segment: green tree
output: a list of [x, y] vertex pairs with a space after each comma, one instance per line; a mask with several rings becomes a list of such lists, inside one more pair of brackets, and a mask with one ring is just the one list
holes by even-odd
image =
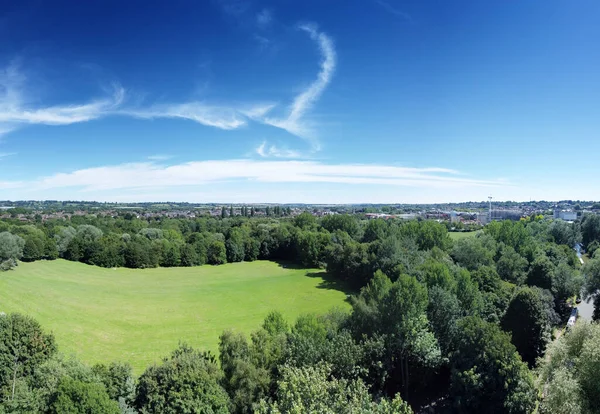
[[450, 397], [454, 404], [455, 412], [461, 413], [489, 412], [493, 413], [530, 414], [535, 407], [536, 391], [532, 376], [527, 367], [521, 360], [514, 346], [510, 342], [510, 337], [495, 325], [484, 321], [477, 317], [467, 317], [458, 322], [457, 348], [451, 359], [452, 374], [451, 379]]
[[294, 218], [294, 225], [299, 228], [302, 229], [314, 229], [316, 225], [316, 218], [311, 214], [307, 212], [303, 212]]
[[120, 414], [120, 410], [117, 402], [111, 400], [102, 385], [97, 383], [88, 383], [76, 380], [69, 377], [65, 377], [60, 382], [56, 396], [50, 408], [50, 414]]
[[544, 255], [539, 255], [530, 266], [527, 278], [527, 284], [531, 286], [536, 286], [543, 289], [552, 290], [553, 288], [554, 270], [554, 266], [550, 260]]
[[538, 294], [529, 288], [522, 288], [516, 294], [511, 301], [502, 320], [502, 328], [506, 331], [512, 334], [512, 342], [520, 354], [524, 361], [533, 366], [537, 358], [543, 354], [546, 344], [550, 338], [550, 326], [547, 315], [541, 302]]
[[0, 388], [13, 386], [17, 378], [30, 376], [36, 368], [51, 357], [57, 351], [53, 335], [45, 333], [38, 322], [30, 317], [16, 313], [0, 316]]
[[98, 376], [100, 380], [104, 385], [108, 394], [111, 399], [116, 401], [123, 400], [127, 401], [133, 397], [134, 389], [134, 384], [132, 368], [128, 363], [113, 362], [107, 365], [103, 364], [97, 364], [92, 367], [92, 372]]
[[0, 270], [7, 270], [17, 265], [17, 260], [21, 259], [25, 242], [20, 236], [14, 235], [8, 232], [2, 232], [0, 235]]
[[284, 414], [315, 413], [331, 414], [340, 413], [387, 413], [408, 414], [413, 412], [409, 406], [398, 397], [391, 402], [384, 400], [378, 404], [373, 402], [366, 386], [359, 380], [349, 381], [342, 379], [337, 379], [331, 376], [331, 367], [325, 363], [320, 365], [299, 368], [295, 367], [284, 366], [282, 370], [282, 377], [278, 384], [275, 402], [262, 401], [256, 412], [265, 414], [269, 413], [273, 414], [278, 413]]
[[244, 234], [242, 230], [236, 227], [231, 229], [229, 233], [228, 237], [225, 243], [227, 260], [229, 262], [240, 262], [244, 260], [245, 254]]
[[527, 260], [518, 253], [517, 253], [513, 247], [509, 246], [504, 246], [501, 250], [499, 259], [496, 264], [498, 275], [504, 280], [519, 285], [525, 283], [527, 264]]
[[484, 266], [493, 266], [494, 263], [495, 241], [486, 235], [482, 237], [470, 237], [461, 239], [455, 242], [451, 251], [451, 255], [455, 262], [471, 271], [476, 270]]
[[227, 263], [226, 249], [225, 245], [222, 241], [218, 240], [213, 240], [209, 245], [207, 249], [207, 263], [211, 264], [216, 265]]
[[360, 235], [360, 228], [357, 220], [355, 216], [346, 214], [337, 214], [335, 215], [330, 215], [323, 218], [321, 222], [321, 226], [327, 230], [332, 233], [336, 231], [342, 231], [347, 233], [350, 237], [358, 239]]
[[180, 260], [181, 265], [188, 267], [197, 265], [199, 262], [198, 254], [196, 250], [193, 245], [186, 243], [181, 245]]
[[137, 385], [134, 406], [143, 413], [174, 414], [183, 412], [192, 414], [209, 413], [228, 413], [229, 399], [227, 394], [220, 384], [222, 374], [212, 355], [199, 352], [185, 345], [181, 345], [160, 365], [155, 365], [146, 369], [139, 379]]
[[270, 374], [265, 368], [258, 366], [252, 358], [250, 348], [245, 338], [242, 334], [226, 331], [220, 336], [219, 345], [219, 356], [224, 375], [223, 384], [231, 399], [232, 409], [231, 411], [235, 413], [249, 413], [253, 412], [253, 405], [261, 399], [267, 396], [270, 384]]
[[440, 345], [441, 352], [444, 357], [449, 357], [450, 353], [454, 348], [454, 343], [457, 333], [457, 321], [462, 315], [462, 311], [458, 300], [455, 294], [439, 286], [433, 286], [429, 291], [429, 301], [427, 311], [428, 319], [431, 323], [431, 327]]
[[390, 359], [385, 363], [392, 368], [395, 380], [403, 389], [403, 396], [408, 399], [408, 394], [411, 375], [411, 370], [420, 374], [426, 373], [427, 369], [437, 367], [441, 362], [441, 355], [439, 345], [434, 335], [431, 331], [426, 312], [428, 304], [427, 289], [413, 277], [403, 275], [393, 284], [382, 272], [376, 272], [372, 281], [361, 290], [361, 294], [352, 300], [353, 310], [350, 323], [357, 335], [378, 336], [384, 336], [388, 354]]

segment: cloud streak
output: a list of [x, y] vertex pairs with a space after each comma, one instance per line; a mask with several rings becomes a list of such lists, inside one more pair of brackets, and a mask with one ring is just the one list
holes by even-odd
[[256, 104], [249, 106], [239, 108], [223, 106], [215, 106], [199, 102], [188, 102], [190, 103], [157, 105], [147, 108], [119, 110], [119, 114], [131, 116], [143, 119], [168, 118], [174, 118], [185, 119], [193, 121], [203, 125], [226, 130], [231, 130], [239, 128], [246, 125], [248, 119], [257, 119], [265, 115], [273, 106], [273, 104]]
[[259, 28], [265, 28], [271, 24], [273, 18], [272, 16], [272, 12], [268, 9], [265, 8], [258, 13], [257, 12], [256, 18], [256, 22]]
[[309, 125], [303, 119], [305, 115], [313, 106], [331, 81], [336, 67], [336, 54], [333, 42], [330, 37], [324, 33], [317, 30], [316, 26], [312, 25], [301, 25], [300, 29], [307, 32], [313, 40], [318, 43], [322, 59], [319, 72], [316, 80], [311, 83], [307, 88], [296, 97], [290, 107], [287, 117], [283, 118], [265, 118], [264, 122], [268, 124], [285, 130], [292, 134], [313, 140], [313, 145], [315, 150], [320, 149], [318, 142], [314, 141], [314, 134]]
[[296, 159], [304, 157], [299, 151], [292, 150], [285, 148], [280, 148], [275, 145], [268, 145], [266, 141], [264, 141], [255, 149], [255, 153], [264, 158], [294, 158]]
[[376, 4], [377, 4], [390, 13], [405, 20], [409, 21], [413, 20], [409, 14], [402, 11], [398, 9], [393, 6], [388, 2], [384, 0], [374, 0]]
[[93, 100], [87, 103], [71, 105], [62, 105], [37, 108], [31, 108], [26, 102], [23, 90], [26, 78], [19, 69], [19, 61], [12, 61], [4, 70], [0, 71], [0, 135], [10, 132], [23, 124], [65, 125], [93, 120], [99, 118], [117, 110], [124, 100], [125, 96], [125, 89], [117, 84], [113, 84], [113, 91], [109, 97]]
[[[131, 189], [154, 189], [163, 187], [198, 186], [224, 182], [287, 183], [321, 183], [367, 185], [384, 185], [392, 187], [451, 188], [506, 186], [503, 182], [465, 178], [453, 170], [442, 168], [414, 168], [385, 165], [357, 164], [327, 164], [315, 161], [234, 159], [224, 160], [197, 161], [171, 165], [158, 164], [153, 162], [132, 163], [83, 169], [67, 173], [59, 173], [27, 182], [2, 182], [1, 188], [22, 188], [32, 191], [54, 190], [62, 188], [77, 188], [80, 192], [111, 191]], [[270, 150], [264, 149], [266, 155]]]
[[[318, 151], [320, 147], [310, 121], [306, 121], [306, 116], [331, 81], [336, 67], [336, 52], [331, 38], [324, 33], [319, 31], [315, 25], [300, 25], [300, 29], [305, 32], [317, 43], [321, 56], [320, 69], [315, 80], [305, 89], [295, 97], [289, 108], [286, 116], [280, 118], [268, 116], [276, 105], [272, 102], [255, 102], [238, 105], [216, 105], [202, 101], [163, 103], [134, 107], [125, 105], [126, 91], [120, 84], [114, 84], [110, 95], [103, 98], [92, 100], [86, 103], [61, 105], [34, 108], [26, 103], [24, 91], [25, 77], [21, 72], [16, 61], [0, 72], [0, 136], [28, 124], [65, 125], [89, 121], [112, 115], [128, 116], [143, 119], [172, 118], [185, 119], [207, 126], [227, 130], [234, 130], [245, 126], [251, 121], [261, 123], [282, 129], [292, 134], [309, 140], [312, 144], [312, 151]], [[272, 20], [272, 13], [266, 9], [257, 15], [257, 21], [266, 24]], [[295, 157], [294, 151], [282, 150], [272, 147], [271, 156]], [[226, 6], [236, 10], [242, 3], [235, 1], [226, 2]]]

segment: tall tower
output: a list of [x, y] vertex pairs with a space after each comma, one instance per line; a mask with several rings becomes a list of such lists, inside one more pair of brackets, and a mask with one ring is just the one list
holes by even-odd
[[489, 222], [493, 221], [492, 220], [492, 195], [488, 196], [489, 204]]

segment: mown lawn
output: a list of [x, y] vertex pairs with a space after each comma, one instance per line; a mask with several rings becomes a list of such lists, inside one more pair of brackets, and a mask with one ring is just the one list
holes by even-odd
[[448, 233], [451, 238], [456, 241], [462, 239], [470, 237], [474, 237], [478, 232], [479, 231], [473, 231], [469, 232], [450, 232]]
[[131, 362], [137, 375], [154, 362], [158, 362], [182, 341], [196, 347], [216, 351], [219, 336], [224, 329], [230, 328], [247, 333], [258, 328], [266, 314], [272, 310], [279, 310], [292, 322], [300, 313], [311, 312], [322, 313], [335, 306], [348, 307], [345, 292], [321, 270], [302, 269], [266, 261], [186, 268], [128, 269], [105, 269], [63, 260], [20, 263], [16, 270], [0, 273], [0, 311], [26, 313], [37, 319], [46, 330], [54, 332], [60, 351], [68, 354], [73, 353], [87, 363], [106, 362], [117, 360]]

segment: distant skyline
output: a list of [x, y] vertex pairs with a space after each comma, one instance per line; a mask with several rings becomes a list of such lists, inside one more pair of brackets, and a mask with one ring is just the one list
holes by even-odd
[[600, 115], [597, 104], [600, 94], [599, 3], [593, 0], [520, 2], [351, 0], [257, 1], [228, 0], [155, 2], [129, 1], [78, 2], [70, 1], [41, 2], [24, 0], [0, 5], [0, 157], [0, 200], [44, 199], [129, 202], [170, 200], [179, 202], [356, 204], [361, 203], [437, 203], [486, 200], [491, 193], [495, 200], [600, 200], [600, 186], [593, 184], [600, 173]]

